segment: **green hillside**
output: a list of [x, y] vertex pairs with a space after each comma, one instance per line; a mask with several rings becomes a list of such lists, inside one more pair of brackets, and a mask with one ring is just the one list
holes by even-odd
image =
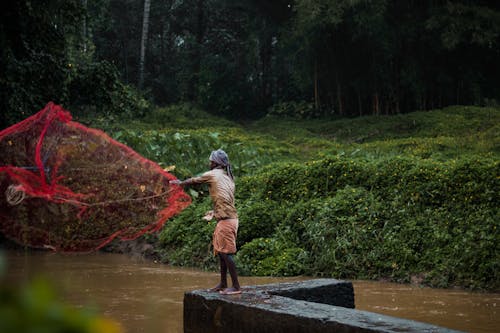
[[[492, 108], [460, 107], [388, 117], [369, 117], [325, 121], [267, 118], [248, 124], [238, 124], [214, 117], [186, 105], [157, 110], [144, 120], [110, 126], [105, 129], [150, 159], [175, 168], [172, 172], [181, 179], [206, 170], [208, 156], [211, 150], [221, 147], [227, 151], [236, 169], [237, 183], [237, 206], [240, 216], [237, 262], [241, 273], [255, 275], [306, 275], [353, 279], [384, 279], [403, 282], [413, 281], [432, 286], [447, 287], [452, 286], [496, 290], [500, 287], [499, 189], [499, 138], [500, 110]], [[208, 223], [201, 218], [210, 207], [210, 201], [203, 186], [188, 189], [194, 199], [192, 205], [163, 228], [157, 248], [165, 263], [215, 269], [216, 262], [209, 247], [215, 222]]]
[[438, 110], [393, 116], [372, 116], [349, 119], [331, 120], [312, 120], [282, 119], [268, 116], [258, 121], [246, 124], [240, 124], [211, 115], [189, 105], [179, 105], [157, 109], [143, 119], [126, 122], [106, 119], [79, 120], [91, 126], [102, 128], [119, 140], [129, 145], [145, 156], [166, 166], [176, 165], [180, 178], [203, 171], [206, 166], [206, 156], [213, 149], [221, 147], [228, 151], [239, 175], [253, 173], [255, 168], [277, 161], [305, 161], [335, 155], [365, 156], [371, 158], [405, 155], [412, 157], [431, 158], [443, 161], [468, 155], [498, 158], [500, 151], [500, 109], [456, 106]]

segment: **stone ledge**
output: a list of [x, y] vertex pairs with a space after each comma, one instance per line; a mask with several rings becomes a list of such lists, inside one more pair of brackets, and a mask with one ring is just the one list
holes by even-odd
[[198, 290], [184, 293], [184, 332], [192, 333], [211, 332], [271, 332], [275, 333], [326, 332], [459, 332], [452, 330], [428, 324], [354, 309], [354, 294], [351, 282], [328, 279], [319, 279], [307, 281], [244, 287], [243, 293], [238, 295], [224, 295], [206, 290]]

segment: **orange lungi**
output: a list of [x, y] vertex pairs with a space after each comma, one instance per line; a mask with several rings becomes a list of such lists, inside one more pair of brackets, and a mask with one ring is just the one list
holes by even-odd
[[234, 219], [219, 220], [214, 231], [213, 238], [214, 255], [216, 255], [220, 252], [221, 253], [231, 254], [236, 253], [236, 241], [238, 226], [238, 218]]

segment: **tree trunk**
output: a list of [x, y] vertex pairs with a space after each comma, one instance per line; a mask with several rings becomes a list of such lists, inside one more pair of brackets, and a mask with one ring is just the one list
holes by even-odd
[[[269, 32], [266, 31], [261, 38], [260, 43], [260, 51], [259, 49], [260, 56], [262, 75], [260, 97], [261, 100], [259, 104], [266, 108], [269, 107], [272, 101], [271, 88], [271, 70], [272, 48], [272, 37]], [[265, 21], [263, 22], [264, 26], [265, 26]]]
[[206, 21], [205, 12], [205, 0], [196, 0], [196, 9], [195, 36], [195, 40], [192, 51], [190, 55], [190, 76], [188, 79], [187, 90], [184, 94], [188, 101], [197, 101], [199, 96], [198, 92], [201, 67], [202, 47], [203, 42], [205, 35], [206, 26], [205, 19]]
[[139, 75], [139, 80], [138, 85], [141, 90], [144, 82], [144, 69], [145, 57], [147, 41], [149, 22], [150, 4], [151, 0], [144, 0], [144, 6], [143, 25], [142, 30], [141, 47], [140, 52]]
[[377, 92], [375, 92], [373, 96], [373, 115], [379, 115], [380, 110], [379, 103], [379, 97]]
[[318, 110], [319, 110], [319, 104], [320, 106], [319, 99], [319, 92], [318, 75], [317, 60], [315, 60], [314, 69], [314, 95], [315, 109]]
[[337, 99], [337, 103], [339, 111], [339, 115], [342, 116], [344, 115], [342, 99], [342, 92], [341, 85], [338, 78], [338, 73], [336, 76], [336, 81]]
[[85, 13], [82, 24], [82, 41], [83, 41], [82, 45], [82, 49], [83, 53], [86, 53], [87, 51], [87, 0], [82, 0], [82, 5], [84, 9]]
[[361, 94], [359, 90], [357, 90], [357, 94], [358, 106], [359, 116], [362, 116], [362, 103]]

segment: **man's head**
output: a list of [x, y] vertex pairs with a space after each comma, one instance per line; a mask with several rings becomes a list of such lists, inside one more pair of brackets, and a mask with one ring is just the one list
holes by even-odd
[[223, 150], [219, 149], [215, 151], [212, 151], [209, 159], [210, 161], [211, 168], [214, 168], [218, 166], [224, 168], [228, 166], [229, 164], [229, 160], [228, 156]]
[[209, 159], [210, 161], [210, 169], [219, 168], [225, 169], [228, 175], [231, 179], [235, 179], [234, 178], [228, 156], [223, 150], [219, 149], [215, 151], [212, 151]]

